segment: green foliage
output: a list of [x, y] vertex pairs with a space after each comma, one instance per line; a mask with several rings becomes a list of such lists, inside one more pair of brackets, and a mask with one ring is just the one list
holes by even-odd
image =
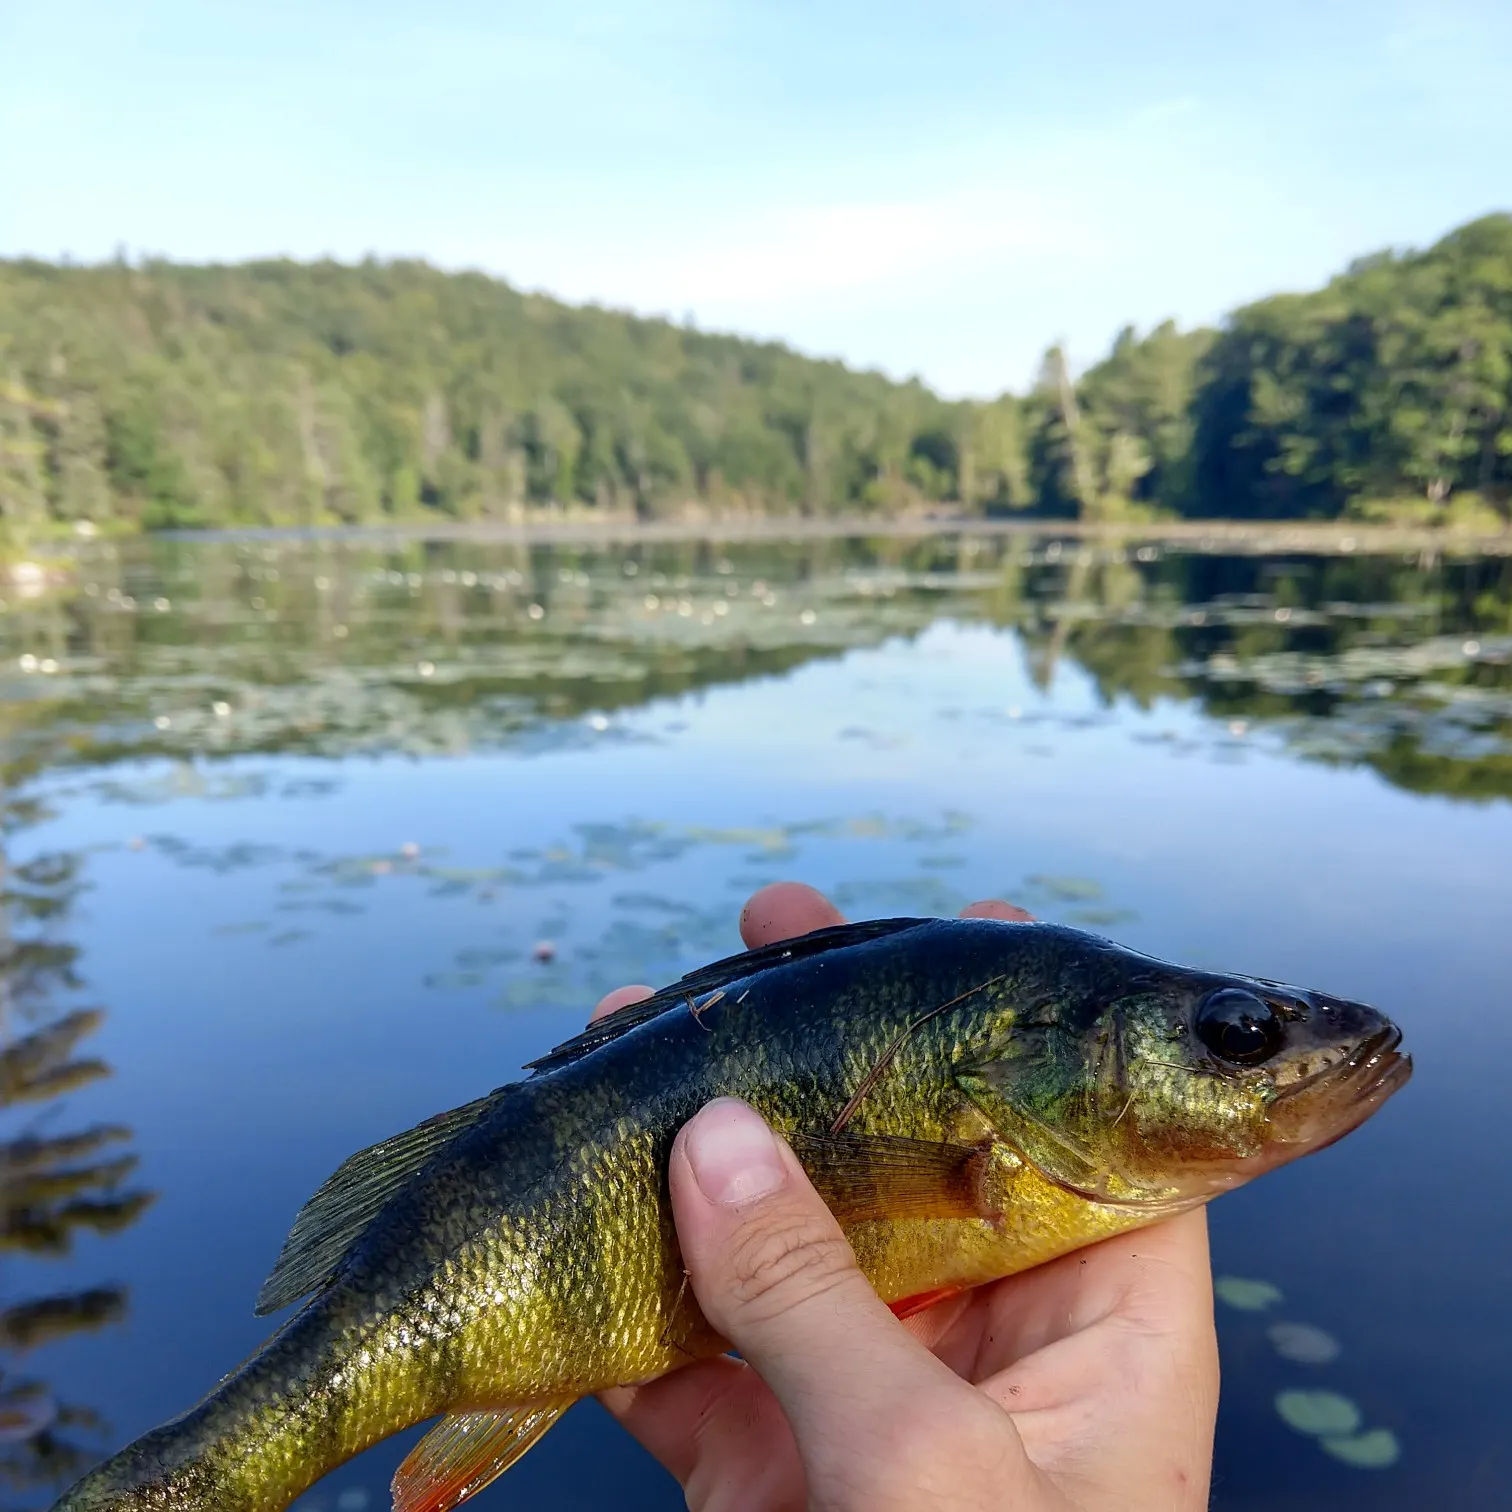
[[1052, 347], [1032, 394], [950, 404], [914, 381], [902, 384], [769, 345], [524, 294], [479, 274], [446, 275], [420, 263], [58, 266], [0, 262], [0, 530], [28, 531], [55, 521], [114, 519], [143, 528], [516, 518], [532, 506], [655, 517], [695, 504], [721, 511], [894, 514], [945, 500], [961, 511], [1111, 519], [1167, 514], [1245, 518], [1409, 517], [1437, 523], [1490, 522], [1512, 515], [1512, 215], [1493, 215], [1459, 229], [1426, 252], [1368, 257], [1315, 294], [1277, 296], [1237, 311], [1220, 331], [1125, 328], [1107, 358], [1073, 380], [1065, 354]]
[[190, 488], [183, 461], [160, 434], [158, 417], [151, 403], [137, 397], [119, 410], [106, 416], [104, 428], [104, 472], [120, 501], [148, 528], [192, 527], [205, 522]]
[[1237, 312], [1201, 363], [1192, 409], [1191, 489], [1180, 506], [1189, 514], [1209, 514], [1219, 500], [1224, 514], [1240, 517], [1324, 517], [1375, 513], [1378, 501], [1422, 500], [1430, 518], [1446, 514], [1452, 495], [1472, 495], [1507, 516], [1512, 495], [1512, 216], [1503, 213], [1466, 225], [1423, 253], [1383, 255], [1360, 261], [1318, 294], [1276, 297]]
[[[533, 505], [655, 515], [697, 500], [730, 509], [817, 513], [905, 507], [957, 495], [972, 407], [944, 402], [917, 383], [900, 384], [765, 345], [597, 309], [574, 309], [475, 274], [447, 275], [419, 263], [104, 266], [85, 269], [17, 261], [0, 270], [0, 475], [0, 510], [14, 522], [116, 517], [146, 528], [509, 517]], [[998, 474], [1014, 465], [994, 454]]]
[[1096, 461], [1105, 495], [1117, 502], [1176, 508], [1190, 493], [1189, 463], [1192, 439], [1191, 409], [1199, 365], [1215, 338], [1207, 329], [1183, 334], [1168, 320], [1140, 341], [1130, 326], [1119, 334], [1108, 358], [1085, 374], [1079, 386], [1082, 414], [1096, 438]]
[[42, 467], [44, 448], [36, 433], [34, 415], [38, 407], [30, 393], [14, 379], [0, 389], [0, 528], [10, 531], [22, 530], [44, 517], [46, 512]]
[[990, 402], [973, 406], [966, 415], [966, 439], [962, 454], [960, 485], [962, 502], [969, 507], [995, 512], [1027, 510], [1035, 501], [1030, 486], [1026, 445], [1027, 406], [1006, 394]]

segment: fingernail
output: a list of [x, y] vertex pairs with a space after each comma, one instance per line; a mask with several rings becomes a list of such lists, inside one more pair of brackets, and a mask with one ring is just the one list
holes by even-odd
[[706, 1200], [725, 1205], [739, 1205], [767, 1195], [782, 1186], [787, 1174], [775, 1135], [749, 1105], [734, 1099], [720, 1098], [704, 1107], [684, 1129], [683, 1148], [697, 1184]]

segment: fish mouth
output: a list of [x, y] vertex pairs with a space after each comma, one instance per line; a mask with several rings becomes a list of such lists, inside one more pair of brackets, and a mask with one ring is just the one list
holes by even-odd
[[1287, 1115], [1302, 1112], [1297, 1099], [1309, 1106], [1295, 1135], [1283, 1138], [1286, 1144], [1303, 1144], [1311, 1150], [1324, 1149], [1357, 1128], [1412, 1077], [1412, 1058], [1399, 1050], [1403, 1034], [1396, 1025], [1389, 1023], [1361, 1042], [1349, 1055], [1323, 1070], [1277, 1091], [1271, 1107], [1271, 1123], [1289, 1123]]

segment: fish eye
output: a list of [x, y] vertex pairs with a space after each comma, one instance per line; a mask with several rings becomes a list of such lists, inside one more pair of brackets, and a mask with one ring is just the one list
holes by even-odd
[[1196, 1031], [1206, 1047], [1221, 1059], [1241, 1065], [1256, 1065], [1270, 1058], [1280, 1047], [1283, 1036], [1282, 1023], [1272, 1007], [1253, 993], [1230, 987], [1213, 992], [1198, 1007], [1195, 1020]]

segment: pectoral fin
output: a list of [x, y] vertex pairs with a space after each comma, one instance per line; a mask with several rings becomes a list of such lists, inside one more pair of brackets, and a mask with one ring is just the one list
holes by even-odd
[[452, 1414], [427, 1434], [403, 1462], [392, 1480], [393, 1512], [450, 1512], [491, 1483], [539, 1440], [571, 1403], [558, 1401], [499, 1410]]
[[975, 1218], [992, 1216], [981, 1191], [985, 1152], [974, 1146], [889, 1136], [796, 1134], [789, 1142], [824, 1201], [842, 1224], [873, 1220]]

